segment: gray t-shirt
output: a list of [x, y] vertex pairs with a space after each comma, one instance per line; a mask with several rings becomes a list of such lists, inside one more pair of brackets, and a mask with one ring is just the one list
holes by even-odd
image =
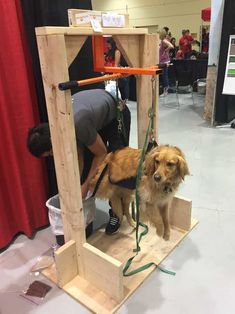
[[93, 90], [88, 90], [82, 91], [77, 93], [72, 96], [73, 102], [75, 128], [77, 143], [80, 147], [92, 145], [95, 141], [97, 136], [98, 131], [107, 125], [114, 119], [116, 118], [116, 103], [113, 97], [109, 93], [104, 90], [100, 89], [95, 89]]

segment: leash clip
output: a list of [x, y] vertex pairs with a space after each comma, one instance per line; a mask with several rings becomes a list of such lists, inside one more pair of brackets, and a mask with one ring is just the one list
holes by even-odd
[[118, 119], [118, 132], [121, 133], [122, 131], [122, 123], [121, 119]]

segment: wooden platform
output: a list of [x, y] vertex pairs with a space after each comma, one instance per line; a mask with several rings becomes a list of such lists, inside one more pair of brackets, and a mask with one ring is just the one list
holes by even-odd
[[[144, 271], [129, 277], [123, 277], [124, 293], [124, 298], [119, 302], [116, 301], [109, 296], [81, 277], [77, 276], [63, 287], [63, 290], [90, 310], [95, 313], [114, 313], [125, 301], [144, 281], [156, 268], [152, 267]], [[154, 229], [150, 228], [148, 234], [141, 240], [141, 251], [134, 261], [130, 269], [134, 269], [149, 262], [153, 262], [160, 264], [194, 227], [198, 223], [196, 219], [192, 219], [191, 222], [190, 230], [186, 231], [181, 229], [175, 228], [171, 230], [171, 237], [170, 241], [165, 241], [157, 237]], [[88, 239], [88, 242], [105, 253], [123, 263], [124, 266], [128, 258], [134, 255], [132, 250], [135, 246], [135, 232], [128, 226], [126, 222], [123, 222], [119, 233], [112, 236], [109, 236], [105, 234], [103, 229], [99, 230]], [[43, 274], [57, 284], [56, 268], [54, 264], [50, 269], [45, 270]], [[98, 263], [97, 265], [97, 272], [100, 271]], [[111, 277], [109, 281], [113, 281]]]

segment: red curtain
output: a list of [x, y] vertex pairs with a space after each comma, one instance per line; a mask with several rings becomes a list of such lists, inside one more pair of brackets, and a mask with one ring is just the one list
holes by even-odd
[[45, 206], [45, 202], [47, 198], [47, 184], [45, 166], [42, 160], [39, 160], [30, 155], [26, 147], [26, 140], [28, 128], [33, 126], [39, 122], [33, 75], [31, 68], [31, 60], [27, 45], [22, 16], [21, 8], [19, 0], [6, 0], [0, 2], [0, 10], [1, 14], [0, 23], [1, 34], [0, 39], [0, 139], [1, 146], [0, 161], [0, 180], [1, 184], [0, 195], [0, 248], [7, 246], [17, 233], [22, 232], [31, 237], [34, 230], [48, 223], [47, 212]]

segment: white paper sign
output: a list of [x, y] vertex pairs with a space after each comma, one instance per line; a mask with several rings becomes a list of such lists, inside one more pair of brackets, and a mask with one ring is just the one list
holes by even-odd
[[97, 21], [101, 23], [101, 13], [99, 12], [88, 12], [90, 11], [82, 13], [77, 13], [75, 16], [76, 20], [76, 24], [80, 25], [85, 24], [89, 24], [93, 20]]
[[94, 12], [93, 11], [89, 12], [90, 14], [90, 20], [93, 21], [91, 20], [96, 20], [100, 22], [100, 24], [102, 19], [101, 18], [101, 12]]
[[91, 25], [93, 29], [94, 32], [102, 33], [102, 28], [100, 22], [97, 20], [91, 20]]
[[125, 27], [125, 17], [126, 16], [115, 13], [106, 13], [102, 14], [102, 19], [103, 27]]
[[224, 80], [223, 92], [221, 93], [229, 95], [235, 95], [235, 35], [231, 35], [229, 41], [229, 45], [227, 57], [227, 62]]
[[76, 24], [80, 24], [78, 25], [90, 23], [90, 16], [88, 12], [84, 12], [86, 13], [79, 13], [75, 15], [76, 20]]

